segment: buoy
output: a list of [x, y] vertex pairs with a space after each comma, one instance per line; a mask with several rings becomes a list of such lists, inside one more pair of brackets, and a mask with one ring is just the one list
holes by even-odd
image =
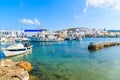
[[56, 50], [52, 49], [52, 53], [56, 52], [54, 51]]

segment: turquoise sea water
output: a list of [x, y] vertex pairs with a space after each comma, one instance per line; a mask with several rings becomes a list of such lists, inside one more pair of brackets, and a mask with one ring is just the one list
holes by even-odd
[[55, 42], [32, 42], [33, 46], [33, 50], [32, 53], [29, 54], [12, 57], [11, 58], [12, 60], [17, 61], [28, 61], [32, 64], [34, 68], [30, 73], [30, 80], [120, 80], [120, 46], [116, 46], [102, 49], [98, 51], [90, 51], [87, 49], [88, 45], [92, 42], [94, 43], [109, 42], [120, 42], [120, 38], [86, 38], [81, 41], [73, 41]]

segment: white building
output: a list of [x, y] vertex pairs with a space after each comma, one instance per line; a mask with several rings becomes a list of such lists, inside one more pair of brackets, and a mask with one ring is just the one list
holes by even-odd
[[21, 33], [21, 31], [13, 30], [0, 30], [0, 36], [9, 37], [18, 37]]

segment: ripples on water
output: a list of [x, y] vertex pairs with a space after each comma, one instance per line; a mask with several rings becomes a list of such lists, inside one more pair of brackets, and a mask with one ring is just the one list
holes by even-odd
[[20, 61], [22, 60], [31, 62], [34, 67], [33, 71], [30, 72], [30, 80], [120, 80], [120, 75], [119, 77], [120, 71], [120, 46], [118, 46], [107, 48], [97, 51], [92, 52], [88, 51], [87, 46], [88, 46], [90, 42], [97, 43], [103, 42], [114, 41], [120, 42], [120, 39], [118, 38], [87, 38], [80, 41], [67, 41], [56, 43], [58, 42], [53, 43], [53, 42], [46, 43], [40, 42], [34, 42], [32, 43], [34, 47], [32, 53], [24, 55], [22, 55], [10, 58], [13, 59], [15, 61]]

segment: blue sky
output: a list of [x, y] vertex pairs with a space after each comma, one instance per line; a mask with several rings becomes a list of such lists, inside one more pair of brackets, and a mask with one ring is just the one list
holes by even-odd
[[74, 27], [84, 27], [97, 28], [116, 29], [120, 29], [120, 0], [0, 0], [0, 29], [16, 30], [25, 29], [34, 29], [38, 28], [39, 25], [41, 29], [42, 28], [50, 30], [54, 30], [63, 29]]

